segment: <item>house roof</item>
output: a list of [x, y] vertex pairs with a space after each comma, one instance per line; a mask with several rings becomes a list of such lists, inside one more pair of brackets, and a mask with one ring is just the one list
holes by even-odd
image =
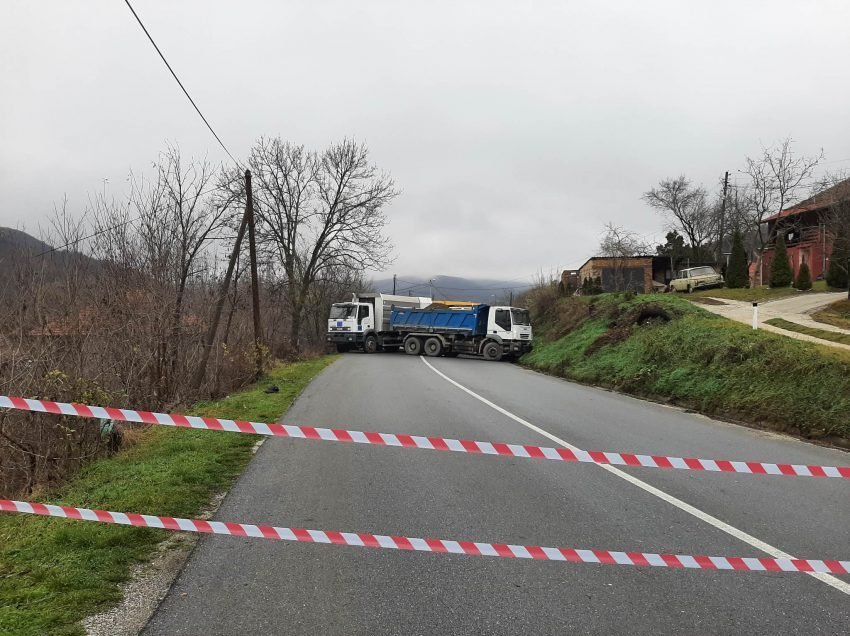
[[807, 212], [822, 209], [837, 202], [850, 199], [850, 179], [846, 179], [829, 188], [828, 188], [797, 204], [765, 219], [763, 222], [775, 221], [780, 219], [798, 215]]
[[579, 268], [575, 270], [570, 270], [577, 272], [584, 268], [586, 265], [592, 261], [600, 260], [635, 259], [657, 258], [657, 256], [651, 255], [640, 254], [626, 257], [624, 256], [596, 256], [588, 258]]

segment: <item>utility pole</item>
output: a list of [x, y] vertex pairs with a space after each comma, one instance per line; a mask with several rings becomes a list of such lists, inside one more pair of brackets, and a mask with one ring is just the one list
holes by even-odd
[[396, 286], [397, 276], [395, 273], [393, 276], [393, 289], [392, 294], [395, 295], [396, 293]]
[[252, 287], [252, 301], [255, 348], [255, 379], [259, 379], [262, 373], [262, 338], [257, 259], [256, 250], [255, 227], [255, 221], [250, 170], [245, 170], [246, 195], [246, 209], [245, 213], [247, 218], [249, 246], [249, 252]]
[[205, 337], [203, 345], [201, 359], [192, 378], [191, 387], [193, 391], [197, 391], [202, 384], [223, 308], [243, 239], [248, 221], [248, 210], [246, 206], [229, 261], [225, 276], [219, 291], [212, 321]]
[[718, 256], [718, 266], [722, 267], [723, 246], [725, 231], [725, 217], [729, 172], [726, 170], [724, 180], [723, 193], [720, 218]]
[[512, 306], [513, 306], [513, 291], [511, 288], [510, 292], [510, 296], [509, 305]]

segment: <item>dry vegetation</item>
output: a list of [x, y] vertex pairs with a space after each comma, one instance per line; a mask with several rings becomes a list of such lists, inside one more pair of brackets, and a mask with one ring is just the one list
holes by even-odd
[[[131, 191], [126, 201], [94, 196], [84, 214], [76, 216], [60, 207], [43, 240], [65, 248], [45, 253], [44, 244], [8, 230], [0, 260], [0, 394], [168, 411], [206, 397], [220, 396], [252, 381], [256, 374], [247, 244], [234, 273], [204, 380], [198, 389], [193, 379], [233, 239], [244, 208], [244, 190], [234, 181], [238, 178], [203, 161], [187, 160], [171, 147], [159, 159], [150, 178], [131, 176]], [[393, 196], [390, 179], [383, 177], [382, 200], [368, 199], [358, 218], [355, 213], [356, 197], [378, 196], [368, 186], [376, 180], [364, 147], [344, 142], [319, 155], [308, 154], [313, 173], [301, 179], [303, 209], [297, 223], [274, 210], [293, 210], [284, 195], [263, 196], [288, 177], [291, 165], [281, 162], [266, 171], [257, 199], [260, 246], [260, 299], [263, 310], [262, 352], [266, 359], [304, 357], [323, 350], [328, 305], [362, 286], [361, 264], [367, 260], [356, 244], [359, 239], [379, 240], [383, 220], [380, 207]], [[25, 496], [60, 483], [88, 460], [117, 451], [127, 428], [25, 412], [0, 410], [0, 496]], [[290, 231], [283, 246], [270, 227], [272, 220]], [[324, 207], [314, 199], [332, 190], [338, 195]], [[293, 303], [297, 305], [297, 325], [293, 325]]]

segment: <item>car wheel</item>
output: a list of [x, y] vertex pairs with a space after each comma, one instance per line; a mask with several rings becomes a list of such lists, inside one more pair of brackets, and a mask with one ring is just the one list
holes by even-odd
[[502, 357], [502, 347], [498, 343], [491, 341], [484, 346], [482, 353], [485, 359], [492, 361], [499, 361]]
[[442, 342], [439, 338], [431, 337], [426, 340], [424, 344], [424, 351], [427, 356], [433, 357], [437, 357], [441, 355], [443, 350]]
[[420, 355], [422, 350], [422, 341], [415, 337], [409, 337], [404, 343], [403, 347], [406, 354], [411, 355]]
[[689, 293], [689, 294], [693, 292], [693, 289], [691, 285], [688, 285], [687, 288], [687, 293]]

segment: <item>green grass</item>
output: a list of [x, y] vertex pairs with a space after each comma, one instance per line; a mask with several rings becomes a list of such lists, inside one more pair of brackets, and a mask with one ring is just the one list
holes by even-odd
[[[28, 635], [45, 634], [81, 634], [80, 619], [116, 604], [121, 599], [120, 584], [128, 579], [132, 565], [147, 560], [169, 531], [104, 525], [84, 522], [13, 514], [0, 515], [0, 633]], [[40, 501], [66, 505], [173, 516], [196, 516], [217, 492], [224, 490], [249, 462], [257, 436], [205, 431], [151, 427], [142, 432], [137, 442], [113, 457], [93, 462], [60, 490], [38, 497]], [[328, 357], [276, 367], [258, 385], [218, 401], [199, 404], [188, 412], [192, 414], [267, 422], [276, 420], [289, 406], [312, 378], [336, 358]], [[266, 394], [261, 389], [273, 383], [280, 387], [280, 393]]]
[[[709, 313], [679, 297], [668, 294], [630, 297], [608, 293], [591, 299], [562, 298], [535, 323], [535, 350], [521, 359], [524, 365], [575, 380], [681, 405], [712, 415], [727, 417], [814, 437], [850, 437], [850, 355], [749, 327]], [[636, 325], [637, 314], [647, 305], [668, 313], [669, 322], [658, 319]]]
[[691, 294], [692, 297], [709, 297], [750, 302], [764, 302], [807, 293], [832, 291], [826, 287], [825, 281], [815, 281], [811, 291], [801, 291], [792, 287], [782, 288], [771, 288], [767, 286], [760, 286], [753, 288], [740, 289], [718, 288], [696, 291]]
[[839, 300], [818, 311], [811, 314], [814, 320], [845, 329], [850, 329], [850, 300]]
[[765, 323], [785, 330], [803, 334], [841, 344], [850, 345], [850, 334], [844, 334], [827, 330], [810, 327], [799, 324], [779, 318], [775, 318], [764, 321]]

